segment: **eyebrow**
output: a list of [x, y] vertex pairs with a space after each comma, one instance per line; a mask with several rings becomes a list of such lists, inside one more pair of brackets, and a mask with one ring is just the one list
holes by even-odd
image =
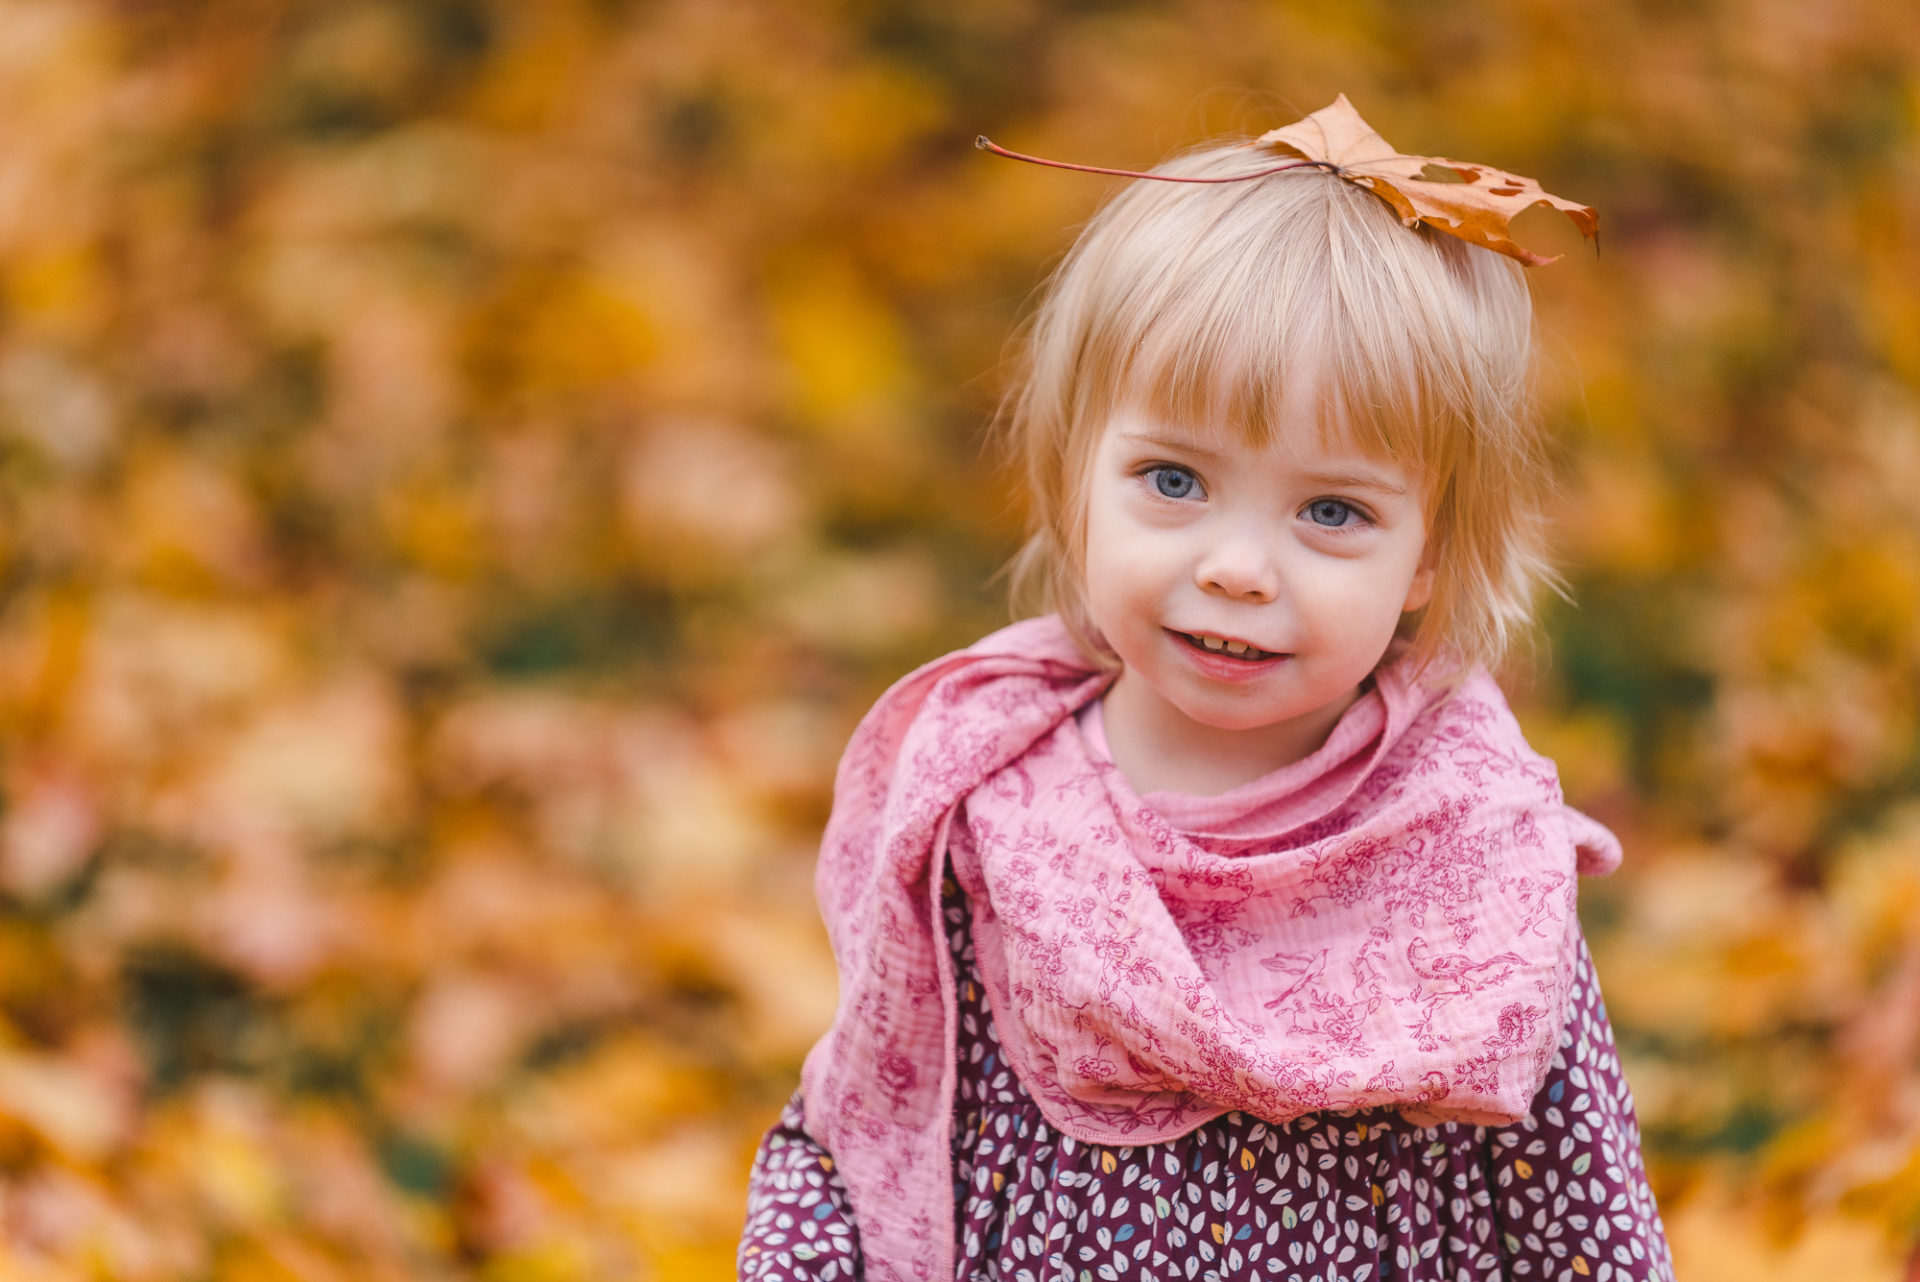
[[1221, 457], [1219, 452], [1209, 449], [1186, 437], [1160, 434], [1149, 431], [1123, 430], [1121, 434], [1125, 439], [1174, 451], [1182, 452], [1206, 459], [1217, 459]]
[[1402, 497], [1408, 492], [1405, 487], [1390, 483], [1383, 478], [1369, 473], [1347, 472], [1307, 472], [1304, 479], [1333, 488], [1360, 488]]
[[[1405, 496], [1407, 489], [1369, 471], [1308, 471], [1302, 478], [1316, 484], [1338, 489], [1364, 489], [1395, 496]], [[1221, 454], [1185, 437], [1128, 429], [1121, 432], [1123, 438], [1142, 444], [1180, 452], [1208, 460], [1218, 460]]]

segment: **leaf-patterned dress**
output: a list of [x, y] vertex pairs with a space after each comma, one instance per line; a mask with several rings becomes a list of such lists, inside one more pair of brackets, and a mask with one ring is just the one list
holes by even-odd
[[[1577, 1282], [1672, 1280], [1670, 1255], [1643, 1166], [1638, 1129], [1589, 953], [1582, 942], [1559, 1050], [1528, 1117], [1509, 1126], [1417, 1125], [1386, 1109], [1310, 1114], [1279, 1125], [1231, 1111], [1171, 1141], [1133, 1146], [1089, 1145], [1054, 1131], [1005, 1061], [975, 962], [968, 899], [949, 875], [942, 902], [958, 992], [957, 1078], [953, 1125], [957, 1282], [1116, 1282], [1120, 1279], [1322, 1279], [1361, 1282], [1384, 1280], [1568, 1279]], [[797, 1093], [760, 1147], [752, 1172], [738, 1276], [754, 1282], [839, 1282], [862, 1277], [858, 1227], [830, 1154], [807, 1135]], [[1202, 811], [1218, 822], [1234, 818], [1196, 798], [1184, 798], [1182, 819]], [[1253, 805], [1266, 801], [1256, 788], [1230, 795]], [[1088, 739], [1105, 748], [1095, 721]]]

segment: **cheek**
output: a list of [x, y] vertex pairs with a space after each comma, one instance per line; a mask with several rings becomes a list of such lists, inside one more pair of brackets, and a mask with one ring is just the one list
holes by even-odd
[[1089, 600], [1109, 595], [1124, 577], [1120, 571], [1127, 558], [1126, 525], [1112, 509], [1112, 504], [1096, 495], [1090, 497], [1083, 526], [1084, 538], [1082, 557], [1083, 574]]
[[1395, 565], [1376, 566], [1361, 574], [1352, 573], [1351, 568], [1328, 562], [1319, 566], [1310, 583], [1296, 580], [1301, 597], [1311, 596], [1311, 612], [1322, 627], [1348, 634], [1382, 632], [1388, 635], [1398, 626], [1412, 573], [1412, 568]]
[[1139, 610], [1134, 581], [1125, 571], [1126, 560], [1111, 543], [1105, 543], [1096, 551], [1090, 548], [1083, 577], [1083, 589], [1088, 608], [1095, 625], [1110, 637], [1124, 629], [1129, 618]]
[[1152, 539], [1143, 539], [1137, 528], [1124, 521], [1103, 521], [1098, 510], [1089, 510], [1088, 541], [1083, 561], [1082, 589], [1094, 624], [1113, 642], [1146, 626], [1158, 631], [1157, 613], [1166, 574], [1155, 565], [1156, 554], [1163, 552]]

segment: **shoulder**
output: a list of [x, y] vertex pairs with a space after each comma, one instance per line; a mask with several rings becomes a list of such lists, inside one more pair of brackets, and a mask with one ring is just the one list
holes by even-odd
[[971, 645], [946, 657], [981, 659], [1002, 658], [1061, 664], [1081, 670], [1091, 670], [1097, 666], [1080, 646], [1057, 614], [1049, 614], [1017, 621], [993, 632]]
[[861, 720], [842, 759], [842, 779], [851, 769], [877, 780], [890, 774], [908, 740], [944, 742], [946, 750], [970, 744], [992, 751], [1005, 736], [1027, 734], [1035, 726], [1057, 721], [1095, 691], [1101, 674], [1055, 615], [1019, 621], [972, 644], [923, 664], [890, 686]]
[[1430, 752], [1453, 747], [1477, 746], [1517, 762], [1550, 764], [1531, 748], [1500, 686], [1481, 665], [1415, 668], [1403, 657], [1378, 668], [1374, 676], [1388, 711], [1389, 734], [1401, 736], [1411, 745]]
[[1583, 875], [1602, 875], [1621, 863], [1621, 844], [1606, 827], [1565, 803], [1555, 762], [1531, 747], [1500, 686], [1484, 668], [1476, 665], [1437, 679], [1389, 666], [1376, 675], [1391, 707], [1397, 698], [1403, 705], [1406, 729], [1396, 751], [1407, 774], [1481, 795], [1562, 835]]
[[1401, 664], [1385, 665], [1375, 676], [1387, 709], [1387, 748], [1381, 764], [1389, 774], [1422, 793], [1528, 808], [1560, 808], [1562, 801], [1555, 764], [1532, 749], [1496, 681], [1481, 667], [1460, 668], [1437, 675]]
[[932, 659], [900, 678], [881, 695], [868, 717], [881, 719], [915, 715], [931, 698], [943, 702], [977, 695], [981, 687], [999, 679], [1036, 678], [1047, 684], [1077, 683], [1098, 672], [1097, 666], [1082, 650], [1057, 615], [1048, 615], [1022, 620], [992, 632], [975, 643]]

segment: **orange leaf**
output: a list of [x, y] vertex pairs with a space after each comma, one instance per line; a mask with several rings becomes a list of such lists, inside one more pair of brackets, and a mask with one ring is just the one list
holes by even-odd
[[[1536, 266], [1554, 260], [1521, 247], [1510, 238], [1510, 220], [1527, 209], [1543, 204], [1564, 212], [1585, 237], [1597, 238], [1597, 214], [1592, 208], [1546, 193], [1535, 180], [1485, 166], [1437, 157], [1400, 154], [1365, 122], [1342, 94], [1332, 104], [1292, 124], [1263, 134], [1256, 142], [1304, 159], [1332, 164], [1342, 177], [1377, 194], [1392, 207], [1408, 227], [1424, 222], [1458, 238]], [[1458, 181], [1437, 180], [1426, 176], [1434, 167], [1451, 173]]]

